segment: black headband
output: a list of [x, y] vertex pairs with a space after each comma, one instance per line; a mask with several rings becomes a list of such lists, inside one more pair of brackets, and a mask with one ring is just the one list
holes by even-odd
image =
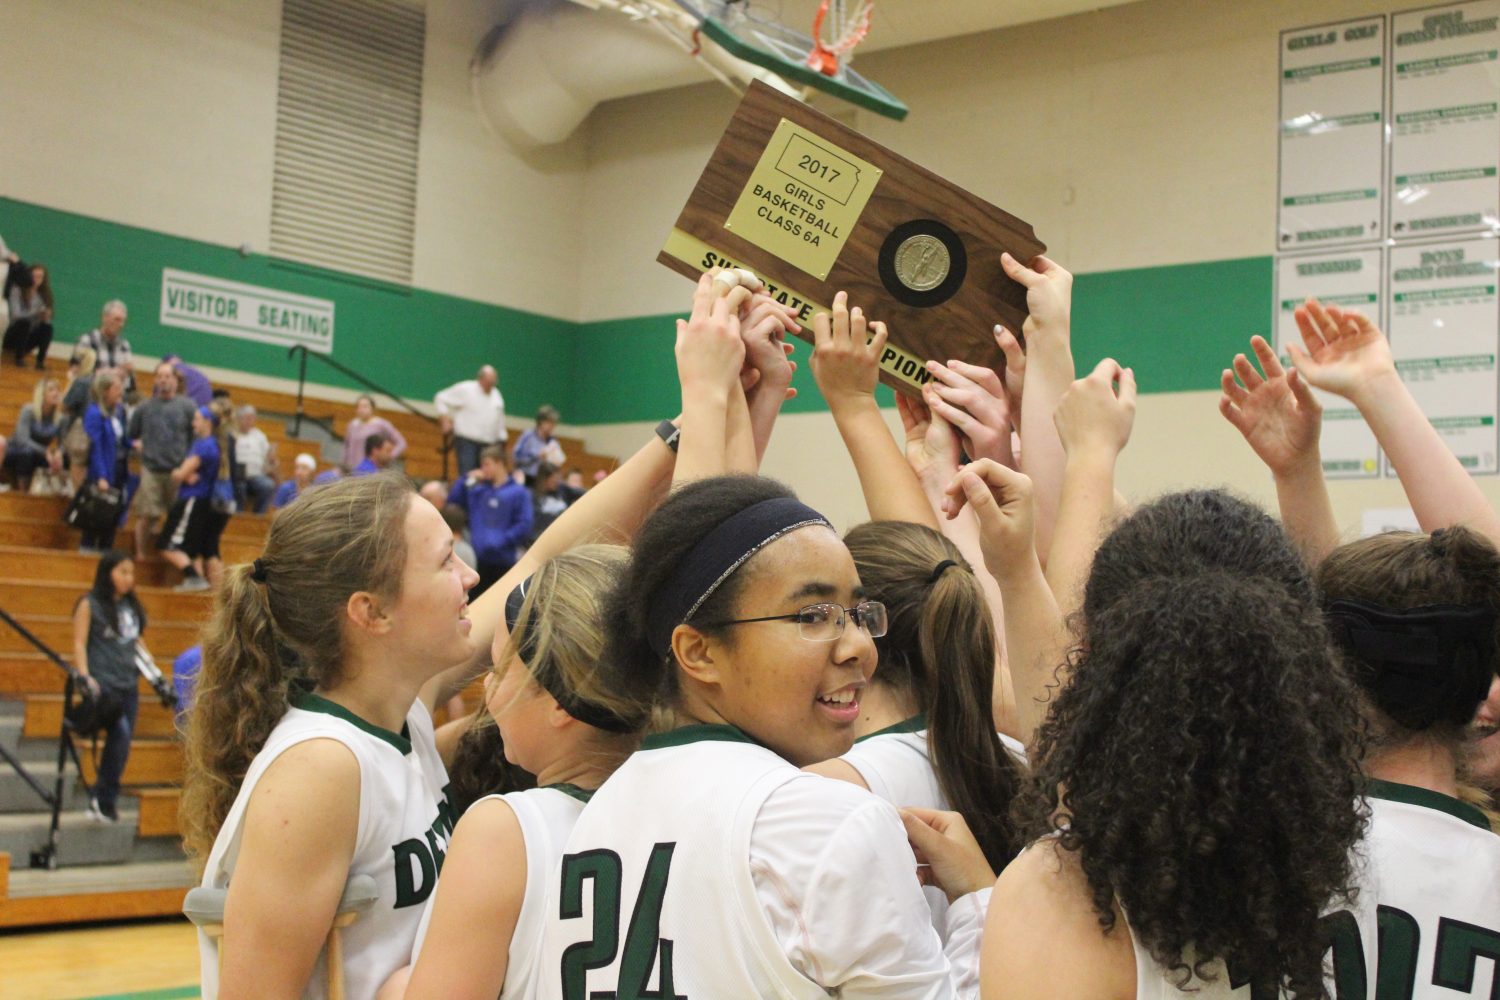
[[653, 651], [664, 659], [670, 654], [672, 633], [678, 625], [687, 622], [729, 576], [762, 548], [791, 531], [814, 524], [832, 527], [825, 517], [794, 498], [778, 497], [759, 502], [726, 519], [695, 545], [649, 603], [647, 614], [647, 637]]
[[537, 643], [534, 630], [528, 628], [518, 635], [517, 628], [527, 591], [534, 577], [528, 577], [511, 591], [505, 602], [504, 618], [519, 655], [533, 677], [558, 703], [574, 719], [602, 730], [617, 733], [631, 733], [640, 728], [622, 719], [604, 707], [585, 701], [569, 690], [550, 660], [536, 662]]
[[1464, 725], [1487, 695], [1495, 665], [1495, 612], [1480, 606], [1430, 605], [1404, 610], [1392, 609], [1358, 600], [1333, 600], [1324, 610], [1333, 635], [1359, 663], [1358, 679], [1382, 709], [1407, 728], [1422, 730], [1444, 720]]

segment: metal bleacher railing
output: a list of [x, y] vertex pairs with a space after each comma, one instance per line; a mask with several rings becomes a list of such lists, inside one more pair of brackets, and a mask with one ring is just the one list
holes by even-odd
[[[396, 393], [379, 385], [360, 373], [324, 354], [310, 351], [305, 345], [294, 345], [289, 349], [288, 358], [298, 358], [299, 364], [298, 384], [292, 433], [294, 437], [300, 434], [302, 421], [306, 420], [319, 425], [332, 437], [338, 437], [330, 421], [306, 414], [304, 406], [304, 395], [308, 358], [314, 358], [373, 392], [388, 398], [405, 411], [435, 426], [442, 426], [437, 419], [417, 409]], [[443, 432], [441, 440], [442, 475], [445, 480], [449, 477], [449, 464], [453, 443], [451, 434]]]

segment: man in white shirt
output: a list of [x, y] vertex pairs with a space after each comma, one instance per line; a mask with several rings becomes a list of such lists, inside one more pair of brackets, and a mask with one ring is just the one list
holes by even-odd
[[507, 435], [504, 420], [504, 402], [497, 385], [497, 372], [492, 366], [486, 365], [479, 370], [476, 379], [462, 381], [439, 392], [434, 399], [444, 433], [453, 433], [458, 466], [458, 477], [462, 478], [479, 465], [479, 452], [486, 446], [505, 443]]
[[264, 432], [256, 426], [257, 410], [247, 403], [236, 410], [236, 426], [233, 433], [234, 449], [234, 461], [240, 472], [239, 492], [242, 508], [263, 514], [277, 487], [275, 478], [276, 460], [274, 449]]

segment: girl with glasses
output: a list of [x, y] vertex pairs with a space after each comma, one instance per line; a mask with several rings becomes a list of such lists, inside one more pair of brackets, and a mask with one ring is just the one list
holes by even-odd
[[[955, 995], [954, 974], [915, 877], [915, 863], [896, 809], [862, 789], [798, 770], [849, 750], [861, 712], [860, 698], [876, 665], [875, 635], [884, 617], [865, 592], [848, 551], [826, 520], [779, 484], [739, 472], [737, 439], [749, 421], [739, 376], [746, 351], [732, 321], [745, 297], [715, 288], [711, 277], [701, 282], [693, 318], [679, 327], [678, 358], [686, 415], [677, 476], [702, 479], [681, 485], [640, 529], [628, 564], [607, 604], [610, 646], [601, 665], [616, 696], [662, 711], [673, 727], [647, 740], [590, 800], [570, 835], [549, 904], [543, 942], [542, 997], [574, 999], [608, 991], [624, 996], [752, 997], [939, 997]], [[972, 969], [973, 936], [980, 908], [977, 897], [949, 911], [950, 947], [960, 969]]]

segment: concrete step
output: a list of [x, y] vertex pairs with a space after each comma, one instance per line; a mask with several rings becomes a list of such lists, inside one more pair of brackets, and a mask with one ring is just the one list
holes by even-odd
[[[8, 764], [0, 764], [0, 814], [24, 813], [47, 809], [47, 805]], [[77, 780], [77, 773], [70, 760], [63, 785], [64, 811], [80, 811], [87, 806], [89, 796]], [[23, 760], [22, 764], [50, 795], [55, 787], [56, 769], [55, 756], [52, 761]]]
[[[122, 797], [119, 823], [105, 824], [92, 820], [80, 809], [64, 811], [60, 816], [57, 861], [60, 866], [120, 864], [132, 859], [138, 823], [138, 811], [126, 807], [126, 801]], [[47, 842], [52, 815], [44, 811], [0, 815], [0, 851], [9, 852], [13, 858], [28, 859], [31, 851], [39, 849]]]
[[[63, 714], [63, 696], [59, 694], [27, 695], [24, 707], [24, 721], [22, 733], [26, 738], [43, 740], [54, 739], [60, 730]], [[176, 734], [175, 713], [164, 707], [154, 693], [149, 698], [140, 699], [134, 733], [136, 737], [170, 738]], [[4, 738], [6, 719], [0, 715], [0, 741]]]
[[[0, 927], [27, 927], [90, 921], [172, 915], [180, 913], [186, 890], [200, 881], [190, 865], [185, 860], [157, 860], [114, 865], [63, 868], [53, 871], [26, 869], [26, 858], [8, 858], [0, 853]], [[8, 890], [4, 892], [8, 869]]]

